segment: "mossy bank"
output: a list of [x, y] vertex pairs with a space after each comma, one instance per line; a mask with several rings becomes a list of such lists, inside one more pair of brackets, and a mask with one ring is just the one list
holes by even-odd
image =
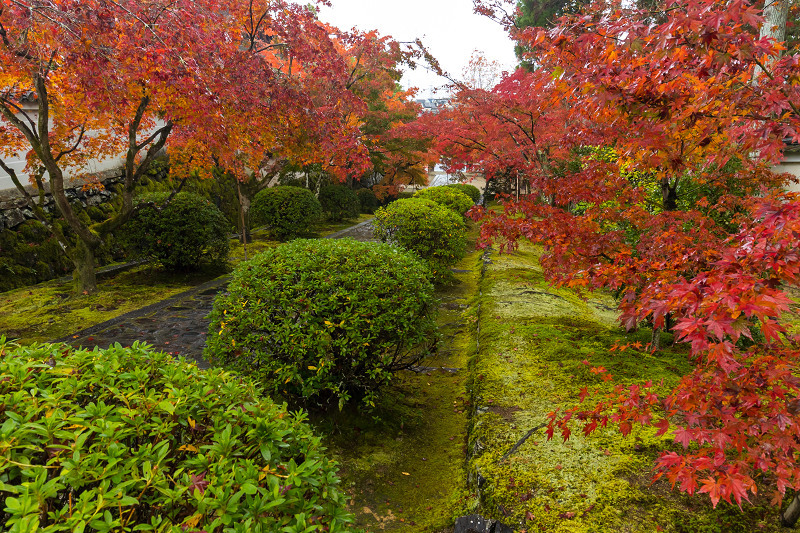
[[[651, 483], [651, 470], [659, 451], [675, 446], [671, 436], [656, 437], [653, 428], [637, 428], [627, 439], [611, 427], [585, 438], [577, 427], [567, 442], [558, 436], [548, 441], [543, 427], [513, 449], [531, 429], [542, 427], [550, 412], [577, 404], [581, 388], [600, 392], [616, 385], [651, 380], [669, 386], [691, 370], [686, 351], [679, 344], [654, 354], [639, 350], [608, 351], [616, 343], [649, 342], [649, 329], [627, 334], [616, 324], [615, 302], [611, 298], [595, 294], [580, 296], [548, 285], [538, 263], [539, 249], [526, 244], [516, 253], [486, 255], [476, 316], [479, 349], [470, 362], [471, 401], [474, 406], [468, 442], [470, 484], [480, 495], [482, 514], [506, 523], [519, 531], [588, 532], [746, 532], [779, 530], [776, 511], [760, 500], [742, 510], [722, 502], [715, 511], [702, 495], [692, 498], [672, 490], [667, 482]], [[591, 371], [584, 361], [607, 368], [615, 379], [607, 383]], [[661, 346], [669, 346], [672, 338], [665, 333]]]

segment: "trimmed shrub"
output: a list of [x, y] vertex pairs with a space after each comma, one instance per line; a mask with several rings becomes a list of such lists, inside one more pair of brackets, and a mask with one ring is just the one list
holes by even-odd
[[468, 209], [474, 205], [474, 201], [465, 193], [453, 188], [441, 186], [439, 187], [431, 187], [417, 191], [414, 195], [414, 198], [419, 198], [433, 201], [450, 209], [461, 215], [463, 215]]
[[290, 239], [309, 232], [310, 226], [321, 218], [322, 212], [320, 203], [310, 190], [299, 187], [281, 185], [262, 190], [256, 194], [250, 212], [255, 225], [268, 225], [275, 237], [283, 241]]
[[473, 203], [477, 203], [480, 200], [481, 192], [479, 188], [475, 186], [470, 184], [457, 183], [453, 184], [446, 185], [446, 187], [452, 188], [460, 191], [468, 195], [472, 199]]
[[352, 397], [360, 397], [363, 406], [373, 407], [377, 389], [390, 381], [393, 373], [417, 363], [435, 343], [435, 303], [426, 265], [412, 254], [385, 244], [339, 239], [335, 240], [297, 240], [264, 252], [234, 270], [226, 294], [217, 295], [212, 313], [205, 355], [212, 363], [256, 377], [269, 392], [294, 395], [323, 403], [338, 397], [340, 407]]
[[0, 462], [0, 529], [4, 531], [53, 533], [57, 532], [162, 531], [175, 533], [206, 531], [251, 532], [304, 532], [316, 525], [321, 531], [351, 531], [343, 493], [339, 489], [334, 464], [323, 455], [319, 437], [313, 436], [301, 413], [291, 414], [259, 394], [251, 382], [218, 369], [203, 370], [136, 342], [130, 349], [117, 345], [104, 350], [75, 350], [62, 345], [17, 346], [0, 337], [0, 406], [5, 414], [0, 431], [4, 457]]
[[379, 202], [374, 192], [370, 189], [367, 188], [357, 189], [356, 194], [359, 200], [361, 213], [365, 213], [372, 214], [379, 206]]
[[219, 209], [207, 199], [193, 193], [181, 192], [175, 195], [169, 203], [165, 204], [171, 193], [161, 192], [146, 194], [136, 198], [137, 206], [130, 220], [124, 224], [121, 233], [122, 244], [135, 256], [147, 258], [160, 262], [167, 270], [190, 270], [198, 268], [203, 262], [218, 265], [224, 264], [229, 254], [229, 223]]
[[319, 192], [319, 199], [324, 213], [328, 220], [336, 222], [358, 217], [360, 210], [360, 202], [358, 197], [353, 190], [343, 185], [328, 185], [321, 188]]
[[462, 216], [442, 205], [423, 198], [401, 199], [377, 211], [373, 220], [374, 235], [383, 242], [388, 242], [414, 252], [428, 263], [435, 281], [442, 282], [452, 280], [452, 274], [448, 268], [464, 257], [466, 250], [466, 234], [467, 228]]

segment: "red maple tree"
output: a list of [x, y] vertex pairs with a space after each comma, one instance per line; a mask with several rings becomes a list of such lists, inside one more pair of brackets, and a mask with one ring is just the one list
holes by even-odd
[[[560, 19], [551, 30], [515, 28], [502, 1], [476, 2], [478, 12], [502, 19], [528, 54], [533, 72], [516, 72], [490, 91], [460, 93], [458, 109], [429, 125], [442, 139], [439, 150], [459, 163], [485, 168], [490, 179], [510, 172], [530, 184], [530, 194], [507, 199], [503, 213], [481, 212], [483, 244], [495, 241], [510, 249], [523, 237], [544, 245], [543, 265], [553, 283], [579, 288], [610, 289], [619, 297], [623, 323], [630, 328], [648, 320], [656, 331], [672, 323], [677, 339], [690, 343], [696, 369], [664, 397], [655, 393], [652, 383], [618, 388], [591, 407], [580, 406], [551, 416], [549, 436], [559, 428], [567, 439], [572, 421], [579, 420], [587, 434], [612, 422], [627, 434], [634, 423], [655, 425], [661, 434], [671, 429], [685, 452], [662, 454], [656, 470], [688, 493], [707, 493], [715, 506], [720, 499], [739, 502], [756, 492], [761, 471], [770, 473], [778, 504], [788, 488], [800, 491], [800, 429], [795, 420], [800, 407], [797, 371], [800, 350], [780, 320], [790, 301], [783, 287], [798, 282], [798, 205], [796, 197], [779, 193], [789, 177], [770, 172], [787, 140], [800, 141], [798, 102], [799, 56], [785, 53], [784, 44], [760, 35], [761, 11], [745, 1], [683, 0], [644, 10], [623, 2], [602, 2], [585, 8], [582, 13]], [[749, 342], [757, 330], [764, 339]]]

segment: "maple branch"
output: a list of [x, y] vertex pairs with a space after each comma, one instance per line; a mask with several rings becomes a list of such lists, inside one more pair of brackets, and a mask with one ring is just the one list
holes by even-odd
[[81, 130], [78, 138], [75, 144], [71, 148], [67, 150], [63, 150], [55, 157], [55, 161], [58, 162], [62, 156], [67, 155], [73, 152], [77, 149], [81, 142], [85, 133], [85, 124], [81, 126]]
[[[108, 0], [121, 9], [140, 23], [155, 37], [157, 41], [163, 45], [165, 50], [170, 50], [174, 52], [182, 66], [186, 69], [187, 72], [191, 73], [191, 70], [182, 55], [172, 47], [169, 47], [155, 30], [152, 24], [143, 20], [143, 19], [125, 7], [121, 5], [115, 0]], [[203, 83], [207, 93], [210, 94], [212, 93], [204, 80]]]
[[[150, 136], [146, 139], [140, 143], [134, 145], [137, 151], [137, 152], [143, 148], [151, 143], [157, 136], [161, 134], [163, 129], [164, 130], [168, 125], [171, 129], [172, 125], [171, 120], [166, 125], [162, 127], [157, 130]], [[137, 131], [138, 129], [138, 123], [137, 125]]]
[[[28, 9], [32, 15], [35, 13], [49, 21], [59, 26], [68, 33], [70, 33], [73, 37], [80, 38], [80, 36], [67, 25], [64, 23], [46, 15], [42, 11], [49, 9], [53, 11], [56, 11], [45, 6], [39, 6], [33, 7], [17, 0], [9, 0], [11, 3], [23, 8]], [[23, 56], [27, 58], [29, 56]]]
[[[251, 32], [248, 32], [246, 27], [245, 32], [248, 36], [250, 40], [250, 45], [247, 51], [252, 51], [255, 47], [255, 41], [260, 27], [266, 17], [268, 12], [264, 11], [259, 18], [258, 22], [254, 24], [253, 4], [253, 0], [250, 0], [249, 5], [249, 11]], [[265, 49], [261, 49], [255, 53], [259, 53]]]
[[289, 44], [287, 43], [273, 43], [275, 44], [270, 44], [262, 48], [253, 51], [257, 54], [275, 48], [289, 48]]
[[0, 98], [0, 102], [4, 105], [8, 105], [16, 110], [16, 114], [20, 114], [24, 116], [26, 120], [31, 124], [32, 131], [36, 132], [36, 124], [26, 111], [6, 96]]

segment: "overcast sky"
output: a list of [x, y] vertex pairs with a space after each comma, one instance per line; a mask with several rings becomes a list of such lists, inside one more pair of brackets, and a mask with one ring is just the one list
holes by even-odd
[[[381, 35], [391, 35], [396, 41], [412, 41], [419, 37], [432, 54], [439, 60], [441, 67], [451, 75], [459, 79], [474, 49], [482, 51], [487, 58], [498, 61], [505, 70], [512, 70], [516, 64], [512, 42], [500, 25], [486, 18], [473, 13], [472, 0], [331, 0], [333, 8], [322, 7], [319, 18], [344, 30], [355, 27], [361, 30], [378, 30]], [[414, 86], [420, 89], [419, 97], [429, 97], [431, 88], [444, 85], [447, 81], [420, 67], [415, 71], [406, 73], [402, 81], [404, 87]]]

